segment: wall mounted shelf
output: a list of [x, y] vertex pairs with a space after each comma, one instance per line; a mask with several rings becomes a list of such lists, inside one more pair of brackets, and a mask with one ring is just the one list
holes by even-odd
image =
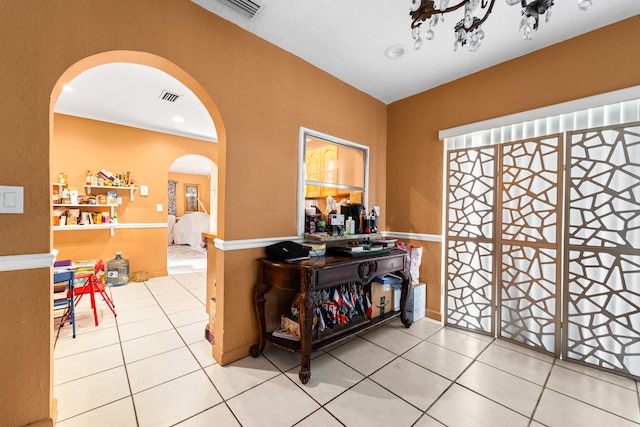
[[114, 237], [114, 231], [116, 228], [121, 229], [130, 228], [128, 229], [136, 228], [134, 229], [151, 228], [167, 228], [167, 223], [129, 223], [125, 224], [117, 223], [109, 223], [107, 224], [77, 225], [52, 226], [54, 231], [70, 231], [93, 230], [108, 229], [110, 232], [110, 236]]
[[110, 186], [106, 186], [88, 185], [84, 185], [84, 186], [86, 190], [87, 194], [91, 194], [91, 192], [92, 188], [101, 189], [105, 189], [114, 191], [121, 190], [129, 190], [130, 192], [130, 200], [134, 202], [134, 193], [137, 188], [138, 187], [132, 187]]

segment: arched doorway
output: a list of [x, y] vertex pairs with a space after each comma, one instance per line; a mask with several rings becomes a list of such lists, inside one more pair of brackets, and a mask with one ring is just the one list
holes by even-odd
[[[81, 179], [89, 169], [94, 172], [116, 165], [112, 172], [131, 171], [135, 190], [127, 190], [122, 205], [115, 209], [121, 221], [110, 236], [109, 230], [91, 229], [68, 232], [53, 228], [52, 239], [55, 249], [60, 242], [65, 251], [60, 251], [59, 258], [83, 259], [96, 258], [94, 250], [101, 250], [106, 262], [121, 245], [133, 248], [131, 253], [126, 254], [131, 261], [131, 272], [144, 268], [135, 266], [134, 262], [156, 257], [155, 252], [161, 252], [162, 266], [157, 272], [166, 274], [166, 253], [167, 199], [166, 181], [168, 168], [176, 158], [187, 153], [198, 153], [217, 163], [211, 174], [218, 180], [218, 170], [224, 170], [224, 157], [218, 157], [218, 147], [225, 144], [225, 133], [220, 115], [211, 98], [194, 79], [174, 64], [154, 55], [137, 52], [108, 52], [87, 58], [70, 67], [59, 79], [52, 92], [50, 108], [51, 183], [59, 170], [67, 172], [70, 180], [76, 180], [78, 187], [82, 188], [84, 183]], [[64, 87], [87, 70], [113, 63], [139, 64], [159, 70], [177, 80], [195, 94], [216, 126], [219, 142], [197, 141], [187, 135], [169, 135], [163, 140], [158, 130], [134, 128], [126, 124], [102, 122], [94, 118], [72, 116], [54, 111]], [[61, 156], [56, 142], [66, 138], [65, 144], [71, 154], [67, 156]], [[210, 283], [216, 282], [208, 270], [207, 279], [207, 295]], [[85, 133], [74, 136], [69, 132], [63, 132], [71, 128]], [[218, 195], [225, 192], [216, 191], [215, 210], [217, 219]], [[179, 145], [187, 140], [193, 141], [189, 147]], [[223, 229], [224, 225], [216, 220], [217, 231]], [[143, 147], [137, 146], [133, 141], [149, 144]], [[204, 293], [196, 297], [206, 300]], [[62, 163], [57, 163], [61, 157], [65, 157]]]
[[[223, 228], [217, 219], [218, 193], [217, 180], [219, 146], [225, 143], [224, 128], [218, 111], [210, 97], [193, 78], [176, 66], [157, 56], [141, 52], [115, 51], [96, 55], [82, 60], [71, 67], [61, 76], [52, 93], [52, 170], [70, 171], [70, 175], [79, 175], [81, 170], [101, 170], [106, 167], [115, 168], [117, 172], [132, 171], [136, 187], [129, 200], [114, 212], [119, 218], [119, 226], [111, 228], [111, 238], [105, 240], [104, 253], [90, 254], [80, 252], [83, 248], [74, 242], [78, 234], [64, 233], [54, 227], [54, 247], [60, 250], [63, 258], [82, 259], [91, 258], [107, 258], [113, 252], [120, 250], [118, 227], [136, 228], [134, 224], [139, 224], [149, 234], [153, 228], [167, 228], [166, 211], [166, 172], [175, 159], [187, 153], [197, 153], [215, 164], [215, 186], [214, 209], [210, 211], [214, 233]], [[111, 92], [122, 89], [127, 96], [147, 97], [140, 107], [131, 109], [132, 113], [129, 117], [121, 115], [112, 118], [102, 105], [86, 107], [87, 113], [72, 112], [67, 99], [84, 96], [76, 105], [85, 106], [92, 103], [81, 92], [86, 91], [89, 74], [96, 75], [111, 85], [115, 82], [122, 87], [112, 88]], [[84, 154], [96, 139], [102, 141], [102, 147], [93, 150], [93, 154], [69, 160], [57, 147], [60, 140], [67, 142], [75, 138], [64, 132], [63, 122], [76, 120], [66, 128], [99, 127], [97, 131], [71, 143]], [[155, 257], [146, 249], [133, 249], [134, 253], [143, 254], [146, 264], [140, 267], [154, 275], [166, 274], [166, 253]], [[139, 110], [152, 110], [166, 122], [180, 120], [192, 126], [184, 130], [174, 123], [166, 126], [155, 120], [148, 120], [140, 114]], [[179, 98], [176, 104], [184, 106], [182, 115], [174, 113], [175, 106], [166, 104], [175, 96]], [[77, 85], [80, 91], [69, 94], [63, 90]], [[136, 141], [148, 144], [141, 152]], [[151, 79], [160, 81], [154, 87], [147, 84]], [[109, 129], [102, 121], [113, 124]], [[120, 168], [113, 164], [127, 163]], [[165, 137], [164, 127], [173, 128], [168, 130]], [[100, 137], [112, 133], [106, 140]], [[127, 134], [125, 129], [136, 129]], [[133, 203], [133, 195], [139, 203]], [[76, 148], [66, 152], [77, 152]], [[206, 128], [209, 123], [212, 131]], [[103, 89], [102, 95], [108, 97]]]

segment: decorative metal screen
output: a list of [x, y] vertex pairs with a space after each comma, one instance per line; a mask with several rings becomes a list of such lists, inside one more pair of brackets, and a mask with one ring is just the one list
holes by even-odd
[[559, 312], [559, 266], [561, 218], [562, 140], [560, 134], [548, 137], [525, 140], [501, 145], [499, 224], [500, 271], [499, 276], [499, 336], [559, 355]]
[[445, 322], [450, 325], [494, 335], [494, 280], [494, 241], [496, 147], [478, 149], [454, 150], [448, 151], [447, 231], [447, 276], [445, 302]]
[[568, 359], [609, 369], [640, 378], [640, 123], [579, 131], [568, 133], [567, 199], [568, 205], [565, 226], [568, 235], [566, 239], [566, 260], [564, 300], [564, 322], [566, 326], [563, 355]]
[[447, 265], [445, 296], [445, 322], [449, 325], [498, 336], [557, 355], [561, 353], [565, 359], [597, 367], [640, 379], [640, 122], [629, 124], [567, 132], [566, 169], [563, 182], [563, 135], [539, 137], [493, 146], [448, 151], [446, 233]]

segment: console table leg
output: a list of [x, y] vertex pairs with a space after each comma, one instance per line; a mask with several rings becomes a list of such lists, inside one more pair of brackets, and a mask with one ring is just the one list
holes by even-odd
[[302, 383], [306, 384], [309, 380], [311, 376], [310, 367], [312, 340], [312, 326], [313, 304], [312, 292], [302, 292], [297, 295], [296, 300], [299, 310], [299, 316], [301, 339], [300, 338], [301, 360], [301, 369], [299, 373], [299, 377]]
[[266, 299], [263, 296], [271, 290], [271, 286], [267, 285], [260, 280], [254, 284], [253, 293], [254, 306], [258, 323], [258, 343], [250, 347], [250, 352], [251, 356], [256, 357], [263, 351], [266, 343], [265, 337], [266, 331], [265, 311], [264, 308]]
[[303, 370], [305, 369], [301, 369], [299, 373], [299, 378], [302, 384], [307, 384], [311, 377], [311, 373], [309, 369]]
[[401, 293], [401, 310], [400, 317], [401, 321], [406, 328], [409, 328], [413, 322], [407, 317], [406, 310], [406, 304], [408, 299], [409, 293], [410, 284], [408, 278], [404, 277], [402, 284]]

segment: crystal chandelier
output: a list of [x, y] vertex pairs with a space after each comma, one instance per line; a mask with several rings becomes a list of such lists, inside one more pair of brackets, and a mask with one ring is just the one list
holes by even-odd
[[[433, 29], [439, 21], [444, 22], [444, 15], [464, 7], [464, 18], [454, 25], [454, 35], [455, 39], [454, 50], [460, 45], [465, 46], [471, 51], [477, 51], [485, 35], [481, 26], [487, 19], [491, 13], [496, 0], [460, 0], [455, 5], [449, 6], [449, 0], [441, 0], [438, 8], [433, 0], [410, 0], [412, 22], [411, 27], [415, 50], [420, 49], [424, 43], [421, 25], [425, 24], [424, 39], [431, 40], [436, 36]], [[522, 16], [519, 28], [525, 40], [532, 40], [533, 31], [538, 29], [540, 15], [545, 15], [545, 21], [548, 22], [555, 0], [533, 0], [529, 3], [525, 0], [506, 0], [507, 4], [511, 6], [520, 3], [522, 8]], [[579, 8], [586, 11], [592, 4], [592, 0], [577, 0]], [[480, 12], [482, 17], [475, 16], [476, 11]]]

